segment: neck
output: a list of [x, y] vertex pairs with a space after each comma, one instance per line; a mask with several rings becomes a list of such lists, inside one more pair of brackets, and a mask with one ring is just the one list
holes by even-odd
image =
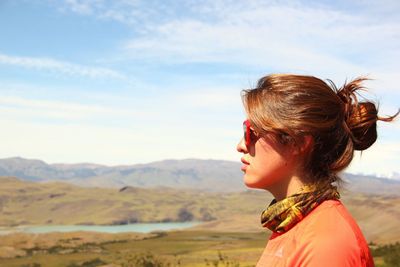
[[272, 186], [266, 189], [274, 196], [274, 198], [278, 201], [279, 201], [288, 197], [300, 191], [301, 187], [305, 184], [302, 179], [298, 176], [294, 175], [288, 179]]

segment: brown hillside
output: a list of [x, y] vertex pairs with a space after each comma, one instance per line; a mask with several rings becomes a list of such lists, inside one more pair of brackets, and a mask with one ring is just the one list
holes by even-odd
[[[62, 183], [38, 183], [21, 181], [15, 178], [0, 178], [0, 209], [1, 213], [0, 226], [35, 225], [51, 224], [55, 225], [88, 224], [121, 224], [139, 222], [160, 222], [193, 220], [206, 222], [196, 228], [219, 231], [260, 231], [259, 218], [260, 212], [272, 201], [269, 193], [258, 191], [251, 191], [236, 193], [208, 193], [191, 190], [177, 190], [169, 188], [146, 189], [130, 187], [116, 189], [92, 188], [84, 188]], [[369, 195], [360, 193], [344, 192], [342, 199], [346, 206], [356, 219], [368, 240], [378, 243], [384, 243], [400, 241], [400, 232], [398, 225], [400, 218], [400, 197], [379, 195]]]

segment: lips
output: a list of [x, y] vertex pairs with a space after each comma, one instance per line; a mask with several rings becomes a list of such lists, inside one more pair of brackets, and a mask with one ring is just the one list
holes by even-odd
[[244, 158], [241, 158], [241, 161], [243, 164], [241, 168], [242, 172], [243, 171], [247, 170], [245, 169], [251, 164], [244, 159]]

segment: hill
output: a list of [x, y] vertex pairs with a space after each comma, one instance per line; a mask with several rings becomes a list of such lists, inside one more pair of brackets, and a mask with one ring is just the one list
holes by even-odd
[[[125, 165], [111, 167], [102, 165], [85, 163], [79, 164], [48, 164], [42, 161], [19, 158], [0, 159], [0, 176], [15, 176], [27, 181], [41, 182], [46, 181], [60, 181], [82, 186], [91, 187], [120, 188], [126, 186], [149, 188], [162, 186], [180, 189], [193, 189], [214, 192], [233, 192], [246, 191], [243, 181], [243, 175], [240, 169], [241, 164], [237, 162], [217, 160], [200, 160], [196, 159], [176, 160], [167, 160], [145, 164]], [[352, 192], [371, 193], [400, 196], [400, 181], [396, 180], [344, 173], [343, 177], [346, 182], [345, 187]]]
[[[256, 190], [241, 192], [219, 193], [190, 190], [180, 190], [168, 188], [153, 188], [149, 189], [130, 187], [124, 187], [119, 189], [101, 188], [86, 188], [58, 182], [46, 183], [39, 183], [22, 181], [12, 177], [0, 178], [0, 211], [2, 215], [0, 219], [0, 226], [11, 226], [33, 224], [51, 224], [55, 225], [64, 224], [122, 224], [138, 222], [201, 221], [205, 222], [196, 228], [200, 230], [253, 232], [262, 231], [259, 221], [260, 212], [271, 202], [271, 194]], [[371, 195], [361, 193], [343, 192], [343, 201], [360, 225], [368, 240], [377, 243], [382, 243], [400, 241], [400, 231], [397, 224], [400, 219], [400, 197], [393, 196]], [[383, 224], [385, 227], [376, 227]]]

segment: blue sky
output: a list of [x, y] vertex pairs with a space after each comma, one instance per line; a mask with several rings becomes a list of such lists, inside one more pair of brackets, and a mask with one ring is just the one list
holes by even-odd
[[[49, 163], [62, 162], [66, 163], [91, 162], [111, 165], [141, 163], [171, 158], [178, 159], [189, 158], [239, 160], [241, 156], [234, 150], [242, 134], [242, 123], [244, 116], [239, 92], [254, 85], [260, 76], [276, 72], [306, 74], [332, 80], [339, 86], [348, 80], [364, 74], [374, 79], [365, 85], [371, 89], [366, 96], [380, 103], [380, 115], [394, 114], [400, 105], [400, 90], [398, 80], [400, 65], [400, 6], [399, 1], [257, 1], [151, 1], [129, 0], [112, 1], [100, 0], [65, 0], [9, 1], [0, 2], [0, 107], [2, 115], [0, 119], [2, 147], [0, 158], [16, 156], [42, 159]], [[399, 175], [400, 127], [397, 123], [378, 125], [380, 138], [374, 146], [356, 157], [349, 171], [392, 176]]]

